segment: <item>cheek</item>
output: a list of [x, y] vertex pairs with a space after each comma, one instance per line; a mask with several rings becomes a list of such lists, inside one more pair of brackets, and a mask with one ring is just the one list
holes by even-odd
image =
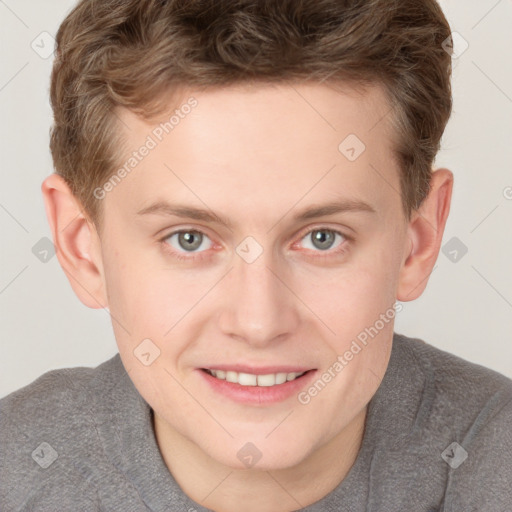
[[157, 334], [160, 338], [171, 326], [172, 318], [165, 317], [173, 310], [173, 301], [177, 300], [169, 282], [165, 282], [166, 275], [158, 272], [147, 260], [130, 251], [123, 251], [122, 256], [117, 252], [105, 261], [105, 267], [106, 283], [109, 307], [114, 328], [124, 341], [129, 336], [134, 344], [140, 337], [149, 337]]
[[160, 350], [159, 362], [178, 358], [185, 349], [189, 339], [198, 339], [201, 323], [195, 320], [208, 300], [207, 296], [208, 290], [212, 288], [218, 277], [210, 273], [203, 276], [192, 270], [184, 271], [179, 269], [162, 266], [161, 261], [148, 262], [148, 258], [135, 256], [131, 258], [113, 258], [106, 269], [109, 306], [114, 330], [119, 349], [131, 355], [143, 340], [150, 339]]
[[376, 246], [354, 254], [348, 264], [302, 276], [297, 282], [298, 294], [325, 323], [335, 334], [337, 338], [344, 339], [348, 337], [357, 335], [359, 331], [372, 324], [396, 302], [396, 288], [399, 272], [399, 264], [398, 257], [391, 251]]
[[[356, 410], [372, 396], [378, 386], [387, 366], [391, 347], [395, 314], [396, 288], [400, 267], [400, 256], [393, 241], [386, 241], [382, 237], [355, 253], [349, 264], [324, 274], [323, 278], [315, 282], [324, 284], [315, 287], [309, 296], [311, 307], [329, 329], [325, 338], [326, 343], [330, 348], [331, 356], [327, 364], [333, 365], [340, 355], [343, 369], [336, 374], [335, 383], [330, 387], [331, 397], [327, 392], [317, 404], [321, 407], [321, 400], [325, 400], [324, 406], [329, 410], [329, 403], [350, 404], [352, 410]], [[305, 287], [300, 297], [307, 297]], [[333, 426], [338, 421], [333, 418]]]

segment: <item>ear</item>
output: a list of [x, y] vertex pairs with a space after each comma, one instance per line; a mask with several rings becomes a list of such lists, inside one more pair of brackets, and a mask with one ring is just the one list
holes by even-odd
[[60, 175], [52, 174], [43, 181], [41, 188], [45, 205], [46, 213], [51, 230], [58, 260], [70, 282], [75, 293], [83, 304], [91, 308], [103, 308], [108, 306], [103, 274], [100, 240], [95, 227], [81, 207], [79, 202], [72, 193], [68, 185]]
[[404, 256], [404, 262], [400, 272], [396, 298], [400, 301], [409, 301], [414, 300], [420, 296], [426, 287], [428, 280], [438, 256], [450, 207], [453, 184], [453, 173], [447, 169], [439, 169], [432, 174], [431, 181], [431, 189], [429, 194], [424, 200], [419, 209], [413, 212], [407, 230], [407, 236], [409, 240], [408, 247]]

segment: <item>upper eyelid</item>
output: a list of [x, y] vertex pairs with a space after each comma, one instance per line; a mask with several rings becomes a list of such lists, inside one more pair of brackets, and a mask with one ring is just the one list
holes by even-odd
[[322, 231], [320, 230], [331, 231], [341, 235], [348, 240], [353, 238], [350, 235], [346, 234], [346, 232], [339, 229], [328, 227], [330, 226], [323, 225], [319, 225], [311, 228], [305, 228], [304, 232], [300, 230], [298, 235], [301, 239], [305, 236], [309, 234], [314, 231]]

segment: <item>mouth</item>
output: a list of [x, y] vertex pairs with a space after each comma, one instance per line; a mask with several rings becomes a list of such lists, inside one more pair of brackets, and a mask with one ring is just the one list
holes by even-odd
[[274, 387], [282, 385], [288, 382], [294, 381], [302, 378], [307, 374], [314, 371], [315, 369], [298, 372], [282, 372], [263, 374], [254, 374], [241, 372], [201, 368], [202, 371], [219, 380], [224, 381], [242, 386], [253, 387]]
[[304, 388], [310, 385], [318, 372], [316, 368], [309, 368], [299, 364], [271, 364], [263, 366], [240, 362], [236, 364], [229, 364], [215, 363], [210, 367], [196, 367], [196, 372], [202, 377], [201, 381], [206, 385], [213, 397], [245, 405], [260, 407], [267, 407], [293, 399]]

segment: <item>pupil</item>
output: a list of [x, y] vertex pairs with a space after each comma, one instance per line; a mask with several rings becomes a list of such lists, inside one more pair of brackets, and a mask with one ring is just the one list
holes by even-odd
[[[195, 232], [184, 232], [180, 234], [179, 239], [180, 245], [182, 245], [184, 249], [197, 249], [201, 245], [201, 241], [200, 234]], [[194, 237], [196, 238], [196, 243], [193, 242]]]
[[[320, 230], [318, 231], [314, 231], [313, 234], [314, 245], [321, 249], [328, 249], [332, 244], [334, 240], [334, 236], [332, 231], [326, 230]], [[327, 232], [327, 236], [323, 235]]]

